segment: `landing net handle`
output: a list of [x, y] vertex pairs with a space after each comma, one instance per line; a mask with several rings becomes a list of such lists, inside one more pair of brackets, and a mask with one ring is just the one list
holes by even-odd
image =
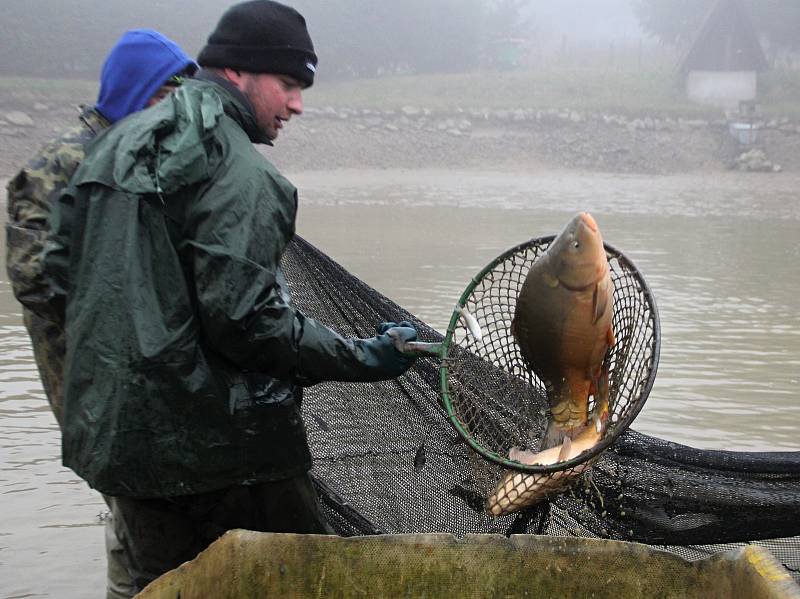
[[[628, 427], [643, 407], [655, 380], [660, 350], [660, 323], [655, 299], [642, 274], [624, 254], [609, 244], [604, 244], [614, 287], [612, 319], [615, 341], [606, 358], [609, 375], [609, 416], [608, 425], [600, 441], [591, 449], [569, 460], [548, 465], [524, 464], [507, 458], [512, 446], [537, 451], [548, 421], [549, 407], [544, 383], [524, 363], [520, 349], [510, 332], [516, 301], [531, 265], [546, 251], [555, 236], [545, 236], [528, 241], [506, 251], [474, 277], [455, 307], [442, 345], [440, 370], [440, 394], [451, 424], [471, 448], [486, 460], [517, 471], [536, 473], [551, 473], [568, 470], [593, 459], [611, 445]], [[477, 320], [482, 333], [480, 339], [475, 338], [463, 316], [464, 309]]]

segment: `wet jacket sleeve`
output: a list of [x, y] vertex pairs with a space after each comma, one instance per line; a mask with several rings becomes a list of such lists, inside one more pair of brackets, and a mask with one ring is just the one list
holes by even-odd
[[189, 208], [182, 249], [189, 252], [202, 329], [209, 345], [241, 368], [261, 372], [302, 385], [309, 385], [325, 380], [352, 381], [375, 381], [397, 376], [376, 353], [374, 340], [346, 339], [314, 320], [306, 317], [288, 304], [280, 292], [277, 281], [280, 258], [293, 233], [296, 210], [296, 190], [278, 174], [267, 173], [255, 181], [252, 172], [238, 172], [234, 163], [224, 177], [218, 177]]
[[44, 244], [43, 259], [43, 269], [48, 288], [48, 304], [59, 322], [63, 323], [70, 276], [70, 250], [74, 216], [74, 200], [71, 187], [65, 187], [53, 201], [49, 220], [50, 230]]

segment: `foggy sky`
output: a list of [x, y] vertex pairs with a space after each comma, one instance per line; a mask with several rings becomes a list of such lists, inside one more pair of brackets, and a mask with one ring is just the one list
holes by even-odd
[[631, 0], [560, 0], [556, 2], [548, 0], [536, 0], [532, 6], [533, 15], [541, 33], [548, 33], [556, 37], [566, 35], [577, 41], [621, 41], [638, 40], [644, 36], [631, 7]]

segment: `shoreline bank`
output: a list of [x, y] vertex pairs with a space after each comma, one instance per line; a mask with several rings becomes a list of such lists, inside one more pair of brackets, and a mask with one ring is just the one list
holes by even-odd
[[[572, 170], [649, 175], [746, 170], [800, 172], [800, 126], [785, 119], [764, 123], [753, 145], [741, 145], [735, 140], [726, 121], [652, 117], [633, 118], [610, 114], [584, 113], [568, 110], [528, 110], [435, 112], [415, 107], [386, 111], [367, 109], [338, 109], [313, 107], [289, 123], [274, 147], [263, 147], [262, 152], [281, 169], [293, 171], [328, 170], [343, 168], [388, 169], [442, 168], [504, 170]], [[0, 110], [0, 178], [11, 177], [43, 144], [77, 121], [75, 109], [52, 110], [41, 104], [26, 112]], [[753, 149], [758, 156], [747, 163], [736, 158]]]

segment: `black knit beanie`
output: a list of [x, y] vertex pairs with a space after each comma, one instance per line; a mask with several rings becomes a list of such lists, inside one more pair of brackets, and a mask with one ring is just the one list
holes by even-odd
[[316, 67], [317, 59], [303, 16], [292, 8], [271, 0], [252, 0], [231, 6], [223, 15], [198, 57], [198, 63], [204, 67], [230, 68], [247, 72], [282, 74], [288, 75], [308, 86], [312, 86]]

